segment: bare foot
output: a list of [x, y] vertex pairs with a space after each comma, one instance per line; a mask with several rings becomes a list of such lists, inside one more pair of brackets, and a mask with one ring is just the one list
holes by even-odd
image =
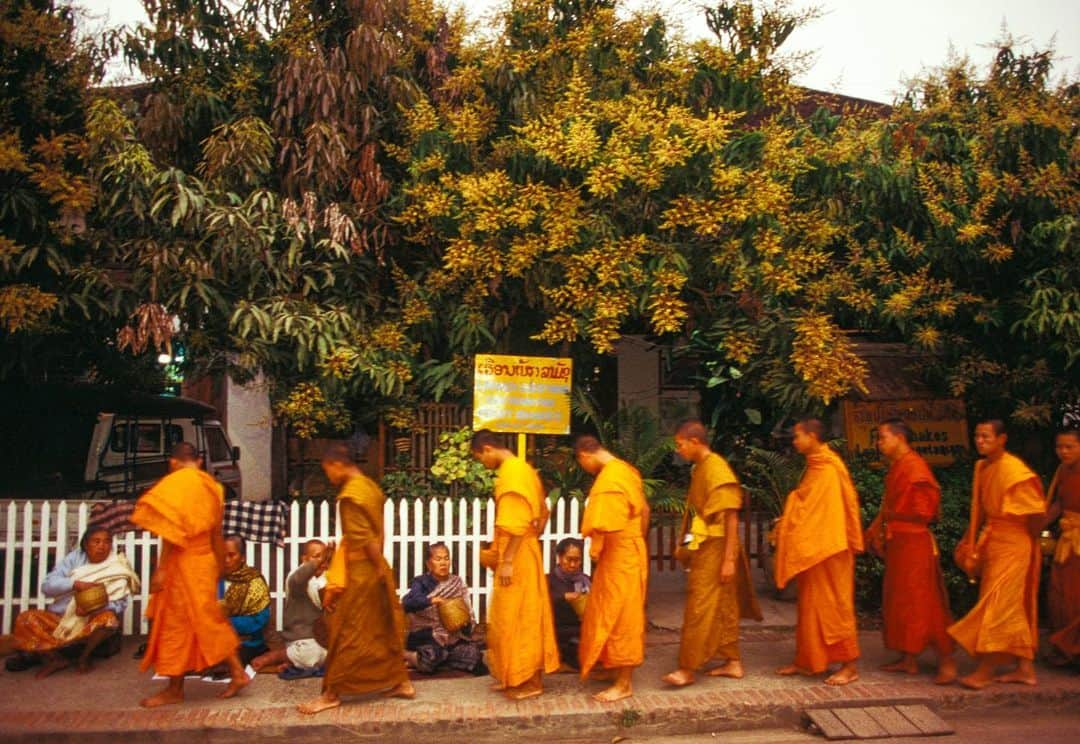
[[179, 704], [183, 702], [184, 698], [182, 692], [177, 692], [167, 687], [167, 688], [156, 694], [140, 701], [140, 705], [145, 708], [153, 708], [161, 706]]
[[883, 671], [890, 672], [900, 672], [912, 675], [917, 674], [919, 670], [917, 658], [906, 654], [894, 662], [880, 666]]
[[1017, 669], [1017, 670], [1004, 674], [993, 677], [994, 681], [1002, 683], [1015, 683], [1024, 684], [1032, 686], [1037, 686], [1037, 681], [1035, 675], [1034, 670], [1029, 671]]
[[665, 675], [660, 679], [667, 684], [676, 687], [684, 687], [693, 684], [695, 680], [693, 673], [682, 669], [677, 670]]
[[323, 711], [338, 707], [341, 703], [340, 699], [336, 694], [330, 693], [324, 693], [319, 697], [306, 703], [298, 705], [298, 711], [303, 714], [308, 715], [314, 715]]
[[36, 673], [36, 678], [43, 679], [55, 673], [68, 667], [69, 663], [64, 657], [58, 657], [47, 662], [43, 668]]
[[936, 685], [945, 685], [953, 683], [957, 679], [958, 673], [956, 663], [952, 658], [946, 658], [939, 661], [937, 673], [933, 680]]
[[415, 696], [415, 689], [409, 680], [405, 680], [394, 687], [381, 693], [386, 697], [390, 697], [406, 699], [413, 699]]
[[238, 677], [233, 677], [229, 683], [219, 696], [221, 698], [231, 698], [236, 696], [243, 688], [247, 686], [250, 682], [245, 673]]
[[496, 680], [495, 682], [490, 685], [489, 689], [493, 691], [501, 692], [507, 689], [505, 684]]
[[535, 697], [541, 695], [543, 691], [541, 687], [528, 686], [524, 685], [519, 687], [505, 690], [505, 694], [509, 699], [517, 701]]
[[559, 674], [574, 674], [578, 671], [565, 662], [561, 662], [559, 669], [554, 673]]
[[859, 675], [857, 669], [854, 665], [845, 664], [842, 668], [825, 679], [825, 684], [833, 686], [842, 686], [859, 680]]
[[813, 673], [794, 664], [790, 664], [776, 669], [775, 673], [782, 676], [792, 676], [796, 675], [809, 676], [814, 676]]
[[974, 690], [980, 690], [992, 684], [994, 680], [992, 676], [982, 673], [977, 671], [965, 677], [959, 678], [959, 683], [966, 688]]
[[613, 702], [627, 698], [633, 695], [632, 689], [624, 688], [617, 685], [614, 685], [606, 689], [593, 695], [592, 698], [599, 702]]
[[744, 674], [744, 670], [740, 660], [730, 659], [724, 663], [708, 671], [707, 674], [713, 677], [721, 677], [737, 679], [743, 678]]

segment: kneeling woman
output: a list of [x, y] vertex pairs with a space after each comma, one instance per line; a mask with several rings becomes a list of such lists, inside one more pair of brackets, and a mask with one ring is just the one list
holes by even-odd
[[[131, 593], [139, 589], [139, 580], [124, 557], [113, 552], [112, 538], [109, 530], [91, 527], [83, 536], [77, 549], [69, 553], [47, 576], [42, 586], [42, 593], [53, 600], [46, 610], [30, 610], [22, 612], [16, 618], [12, 635], [14, 646], [23, 653], [44, 654], [46, 664], [37, 676], [45, 677], [67, 666], [70, 662], [60, 651], [82, 645], [77, 660], [78, 671], [85, 672], [91, 668], [90, 656], [101, 643], [120, 630], [120, 617], [126, 609]], [[104, 585], [108, 601], [104, 606], [90, 612], [80, 609], [74, 599], [75, 593], [92, 588], [95, 583]]]
[[[426, 548], [426, 562], [427, 572], [413, 579], [402, 603], [408, 623], [405, 657], [409, 664], [422, 673], [431, 674], [444, 669], [450, 669], [468, 672], [478, 676], [489, 673], [483, 662], [483, 646], [470, 638], [474, 623], [468, 590], [461, 578], [451, 574], [450, 552], [444, 542], [436, 542]], [[440, 606], [458, 598], [465, 604], [451, 630], [447, 627], [440, 612]]]

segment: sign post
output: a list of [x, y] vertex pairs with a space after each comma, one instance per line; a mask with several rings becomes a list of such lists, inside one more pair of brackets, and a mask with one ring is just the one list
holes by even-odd
[[477, 354], [474, 361], [473, 430], [488, 429], [493, 431], [517, 433], [518, 456], [525, 457], [526, 434], [568, 434], [570, 430], [570, 399], [572, 375], [572, 360], [566, 358], [528, 357], [501, 355]]

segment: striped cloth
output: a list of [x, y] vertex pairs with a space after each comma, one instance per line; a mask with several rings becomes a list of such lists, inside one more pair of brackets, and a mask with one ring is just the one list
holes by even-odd
[[[223, 523], [223, 534], [237, 534], [249, 541], [273, 543], [283, 548], [288, 532], [288, 504], [280, 501], [250, 502], [231, 500], [226, 502]], [[117, 500], [119, 501], [95, 503], [91, 508], [88, 526], [108, 529], [112, 535], [139, 529], [129, 521], [136, 502], [132, 500]]]

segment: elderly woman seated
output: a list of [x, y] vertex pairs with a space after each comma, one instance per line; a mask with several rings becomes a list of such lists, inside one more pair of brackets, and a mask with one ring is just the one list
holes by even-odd
[[[483, 662], [483, 645], [471, 639], [474, 620], [467, 587], [459, 576], [451, 574], [450, 552], [444, 542], [436, 542], [426, 548], [426, 562], [427, 572], [413, 579], [402, 603], [408, 623], [405, 657], [410, 666], [425, 674], [432, 674], [445, 669], [463, 671], [479, 676], [489, 673]], [[453, 630], [447, 628], [439, 607], [452, 602], [459, 607]], [[463, 607], [454, 599], [464, 603]]]
[[241, 643], [238, 655], [242, 664], [249, 664], [252, 660], [268, 651], [263, 635], [270, 620], [270, 596], [267, 582], [259, 570], [246, 564], [245, 552], [246, 544], [240, 535], [227, 535], [224, 540], [224, 554], [225, 574], [219, 585], [219, 600], [234, 629], [241, 639]]
[[[79, 548], [67, 554], [46, 577], [42, 587], [42, 593], [53, 600], [46, 610], [26, 610], [17, 615], [12, 635], [13, 646], [23, 653], [23, 657], [10, 660], [17, 663], [6, 665], [9, 670], [27, 668], [33, 655], [44, 655], [45, 665], [36, 676], [43, 678], [69, 665], [68, 653], [77, 652], [77, 668], [80, 673], [91, 670], [90, 655], [107, 639], [119, 632], [120, 618], [127, 606], [131, 592], [138, 591], [139, 581], [124, 556], [114, 553], [111, 534], [107, 529], [91, 527], [81, 538]], [[87, 594], [92, 599], [96, 585], [103, 587], [105, 596], [87, 606]], [[75, 600], [75, 594], [81, 594], [81, 602]]]

